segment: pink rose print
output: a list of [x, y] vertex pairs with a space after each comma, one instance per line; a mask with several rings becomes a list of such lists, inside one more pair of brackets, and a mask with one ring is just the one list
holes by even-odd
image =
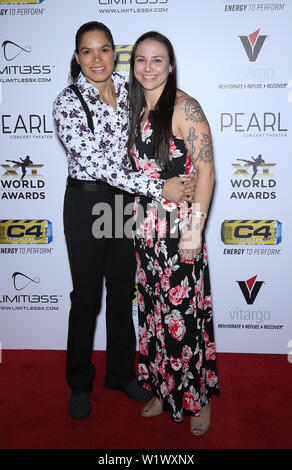
[[171, 277], [172, 271], [170, 267], [165, 267], [164, 271], [165, 277], [166, 275], [169, 279], [170, 275]]
[[182, 202], [178, 207], [178, 216], [180, 219], [187, 220], [188, 218], [188, 204], [186, 202]]
[[202, 366], [202, 351], [200, 348], [199, 353], [199, 358], [197, 363], [196, 364], [196, 368], [199, 372]]
[[149, 376], [148, 370], [145, 364], [141, 364], [141, 362], [138, 367], [138, 371], [139, 375], [143, 377], [144, 380], [146, 380], [150, 377]]
[[168, 324], [168, 328], [171, 336], [173, 338], [177, 341], [181, 341], [185, 335], [186, 329], [183, 318], [177, 311], [177, 313], [166, 315], [165, 320], [166, 324]]
[[209, 343], [207, 347], [206, 348], [206, 359], [209, 360], [215, 360], [215, 344], [213, 343]]
[[142, 166], [144, 174], [152, 178], [159, 178], [160, 175], [159, 174], [153, 165], [149, 162], [145, 160], [142, 161]]
[[170, 212], [177, 208], [177, 204], [168, 200], [164, 199], [162, 199], [161, 202], [162, 207], [167, 211]]
[[182, 357], [183, 361], [189, 361], [193, 355], [193, 353], [190, 347], [186, 345], [183, 348], [182, 353]]
[[141, 267], [141, 259], [139, 254], [136, 250], [135, 254], [136, 256], [137, 265], [140, 267]]
[[158, 296], [160, 296], [160, 284], [157, 282], [155, 285], [155, 294]]
[[158, 361], [160, 365], [159, 366], [157, 370], [157, 373], [160, 373], [163, 378], [167, 377], [166, 376], [166, 366], [168, 363], [169, 362], [165, 359], [162, 359], [161, 361], [161, 359]]
[[183, 404], [184, 408], [193, 412], [194, 413], [198, 412], [200, 408], [196, 400], [196, 398], [194, 394], [189, 390], [189, 391], [184, 393], [183, 398]]
[[170, 373], [167, 373], [166, 378], [166, 383], [168, 394], [172, 392], [171, 391], [175, 389], [175, 383], [174, 376], [169, 374]]
[[151, 372], [155, 375], [157, 374], [157, 366], [156, 362], [150, 362], [149, 368]]
[[143, 355], [148, 355], [148, 345], [147, 332], [145, 327], [139, 327], [139, 345], [140, 353]]
[[136, 151], [135, 153], [133, 149], [130, 150], [130, 155], [131, 155], [134, 161], [135, 165], [138, 171], [139, 169], [140, 171], [141, 167], [139, 157], [138, 155], [137, 157]]
[[211, 370], [207, 370], [207, 383], [209, 386], [213, 386], [214, 387], [217, 383], [218, 379], [214, 372]]
[[138, 293], [138, 304], [141, 311], [144, 311], [145, 307], [144, 299], [143, 295], [139, 292]]
[[177, 371], [182, 367], [182, 363], [180, 359], [178, 358], [174, 358], [176, 357], [171, 356], [170, 361], [172, 368], [176, 371]]
[[138, 281], [141, 285], [145, 287], [147, 279], [146, 276], [145, 272], [142, 268], [138, 268], [137, 271], [137, 275]]
[[181, 304], [183, 299], [187, 297], [188, 297], [188, 292], [186, 286], [177, 286], [169, 290], [169, 298], [170, 302], [174, 305], [179, 305]]
[[164, 219], [157, 219], [156, 230], [157, 228], [157, 234], [159, 239], [164, 238], [165, 238], [166, 235], [168, 230], [166, 217], [162, 218]]
[[150, 122], [148, 119], [145, 123], [141, 133], [142, 141], [147, 142], [147, 138], [149, 141], [150, 136], [151, 136], [153, 131], [152, 131], [151, 127]]
[[150, 333], [151, 332], [154, 336], [155, 332], [155, 320], [153, 315], [152, 314], [148, 314], [146, 318], [146, 319]]
[[170, 287], [170, 282], [168, 277], [164, 275], [161, 278], [161, 287], [163, 291], [168, 291]]
[[201, 395], [204, 395], [205, 393], [205, 389], [206, 389], [205, 385], [206, 371], [204, 368], [201, 370], [200, 385], [200, 391]]
[[189, 368], [189, 362], [193, 355], [191, 348], [189, 346], [185, 345], [183, 348], [181, 355], [181, 358], [176, 358], [172, 356], [171, 356], [170, 360], [172, 367], [175, 370], [179, 370], [182, 366], [184, 374]]
[[173, 155], [175, 153], [176, 147], [174, 142], [171, 138], [169, 141], [169, 151], [170, 155]]
[[189, 175], [193, 172], [194, 168], [194, 166], [193, 165], [189, 154], [188, 153], [186, 157], [185, 168], [185, 175]]
[[156, 323], [156, 331], [157, 339], [160, 340], [162, 349], [166, 348], [165, 347], [165, 339], [164, 330], [160, 321]]

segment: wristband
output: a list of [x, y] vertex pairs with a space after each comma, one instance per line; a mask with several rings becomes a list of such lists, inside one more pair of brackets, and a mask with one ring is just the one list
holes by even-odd
[[191, 215], [194, 217], [205, 219], [207, 218], [207, 213], [203, 212], [195, 212]]

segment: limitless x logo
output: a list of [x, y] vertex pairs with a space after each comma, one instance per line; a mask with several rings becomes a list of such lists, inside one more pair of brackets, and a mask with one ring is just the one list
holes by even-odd
[[253, 62], [256, 61], [256, 60], [265, 40], [267, 37], [267, 35], [259, 35], [259, 33], [260, 29], [259, 29], [252, 33], [248, 36], [239, 36], [249, 59], [249, 61]]
[[13, 42], [8, 40], [7, 40], [2, 43], [3, 53], [4, 56], [7, 61], [10, 61], [14, 59], [20, 54], [24, 51], [28, 53], [31, 52], [31, 47], [27, 46], [24, 48]]
[[264, 281], [256, 281], [257, 275], [245, 281], [237, 281], [248, 305], [249, 304], [253, 304], [258, 293]]
[[40, 281], [41, 280], [37, 277], [33, 279], [29, 277], [22, 273], [18, 272], [14, 272], [12, 276], [14, 287], [17, 290], [21, 290], [25, 288], [28, 285], [33, 282], [34, 283], [39, 283]]

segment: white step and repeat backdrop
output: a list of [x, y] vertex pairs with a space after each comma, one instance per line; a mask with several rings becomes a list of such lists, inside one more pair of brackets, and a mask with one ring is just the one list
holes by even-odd
[[[63, 198], [67, 171], [64, 151], [55, 134], [51, 115], [52, 103], [58, 93], [66, 86], [76, 29], [86, 21], [98, 20], [110, 26], [119, 52], [118, 71], [127, 75], [131, 48], [137, 37], [149, 30], [158, 30], [170, 38], [176, 51], [179, 73], [179, 86], [200, 102], [209, 120], [213, 136], [217, 176], [214, 198], [207, 229], [217, 346], [218, 352], [269, 353], [287, 353], [288, 342], [292, 336], [292, 312], [290, 300], [292, 247], [291, 192], [292, 161], [291, 156], [292, 68], [291, 57], [292, 29], [292, 2], [224, 0], [30, 0], [26, 1], [0, 1], [0, 137], [1, 141], [0, 172], [0, 341], [3, 349], [66, 349], [67, 324], [70, 302], [71, 280], [63, 232], [62, 214]], [[104, 301], [98, 320], [94, 349], [105, 349]], [[137, 316], [134, 302], [133, 314], [136, 325]]]

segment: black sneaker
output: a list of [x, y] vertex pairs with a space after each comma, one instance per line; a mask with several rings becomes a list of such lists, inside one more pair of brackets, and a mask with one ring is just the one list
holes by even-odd
[[128, 395], [131, 398], [137, 401], [146, 402], [150, 400], [153, 396], [152, 392], [149, 391], [139, 385], [137, 379], [135, 378], [130, 381], [125, 382], [120, 379], [114, 378], [109, 379], [107, 377], [104, 382], [104, 386], [109, 389], [122, 391]]
[[71, 396], [68, 403], [68, 408], [70, 416], [74, 419], [84, 419], [88, 417], [91, 411], [90, 394], [91, 393], [85, 392], [72, 392]]

